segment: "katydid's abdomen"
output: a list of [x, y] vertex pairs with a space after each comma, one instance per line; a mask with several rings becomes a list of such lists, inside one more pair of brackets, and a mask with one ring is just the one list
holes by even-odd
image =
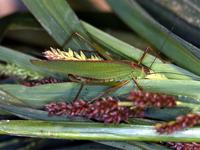
[[100, 80], [111, 81], [116, 81], [129, 80], [132, 78], [141, 78], [145, 75], [142, 69], [138, 67], [131, 65], [132, 62], [128, 63], [129, 62], [117, 61], [76, 61], [50, 60], [45, 61], [41, 60], [31, 60], [32, 64], [37, 65], [35, 66], [43, 67], [51, 71], [55, 71], [60, 73], [77, 75], [79, 76], [96, 79]]

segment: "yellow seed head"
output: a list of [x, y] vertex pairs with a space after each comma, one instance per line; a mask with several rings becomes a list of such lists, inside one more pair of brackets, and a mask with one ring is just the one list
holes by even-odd
[[72, 51], [69, 47], [68, 51], [62, 51], [59, 49], [55, 49], [51, 47], [50, 50], [48, 50], [43, 53], [46, 58], [50, 60], [74, 60], [78, 61], [87, 60], [97, 61], [98, 60], [102, 60], [101, 58], [95, 55], [91, 55], [90, 57], [86, 57], [84, 53], [81, 51], [80, 50], [80, 54], [74, 51]]

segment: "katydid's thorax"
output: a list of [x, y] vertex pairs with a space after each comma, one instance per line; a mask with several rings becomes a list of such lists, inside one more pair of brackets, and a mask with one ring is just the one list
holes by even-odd
[[134, 62], [128, 61], [122, 61], [124, 62], [131, 66], [132, 70], [131, 68], [132, 71], [130, 75], [128, 76], [129, 80], [130, 78], [133, 79], [133, 78], [136, 79], [141, 79], [145, 78], [148, 73], [149, 73], [149, 69], [148, 68], [138, 64]]

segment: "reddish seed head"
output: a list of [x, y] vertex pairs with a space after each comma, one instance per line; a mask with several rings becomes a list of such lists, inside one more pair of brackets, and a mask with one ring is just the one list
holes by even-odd
[[172, 149], [177, 150], [200, 150], [200, 143], [193, 142], [189, 143], [174, 142], [161, 142], [161, 144], [166, 146]]
[[50, 77], [49, 78], [45, 78], [40, 80], [26, 81], [21, 83], [22, 85], [27, 86], [29, 87], [36, 86], [44, 84], [48, 84], [59, 83], [63, 82], [63, 81]]
[[45, 110], [49, 112], [50, 115], [59, 115], [78, 116], [85, 117], [90, 119], [94, 119], [99, 121], [103, 121], [106, 123], [113, 123], [117, 124], [121, 122], [122, 121], [128, 121], [128, 118], [133, 117], [143, 117], [144, 115], [144, 108], [137, 107], [133, 109], [129, 107], [119, 106], [118, 105], [118, 101], [117, 101], [111, 97], [107, 97], [109, 98], [103, 98], [96, 101], [92, 103], [89, 103], [85, 101], [81, 100], [77, 100], [73, 102], [68, 104], [66, 103], [51, 103], [45, 106]]
[[133, 102], [135, 106], [146, 107], [159, 107], [157, 108], [164, 107], [172, 107], [176, 106], [176, 102], [174, 97], [165, 95], [164, 94], [154, 93], [147, 92], [141, 91], [132, 91], [128, 97], [128, 100], [133, 101]]
[[192, 127], [197, 124], [198, 124], [198, 123], [200, 119], [200, 115], [192, 113], [191, 113], [189, 114], [188, 114], [184, 116], [180, 116], [176, 118], [176, 121], [171, 121], [167, 123], [159, 123], [155, 125], [155, 128], [157, 131], [158, 132], [162, 134], [162, 133], [166, 133], [169, 134], [179, 130], [181, 130], [185, 128]]

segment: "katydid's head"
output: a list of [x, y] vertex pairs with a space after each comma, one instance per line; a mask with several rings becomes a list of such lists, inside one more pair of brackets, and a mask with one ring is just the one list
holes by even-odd
[[149, 71], [149, 70], [141, 65], [138, 64], [133, 62], [130, 62], [130, 64], [132, 68], [132, 76], [135, 78], [145, 78], [147, 74]]
[[138, 78], [140, 79], [144, 79], [147, 75], [147, 74], [144, 69], [143, 67], [141, 68], [140, 69], [140, 70], [138, 74]]
[[134, 62], [130, 62], [131, 67], [135, 69], [144, 70], [142, 71], [146, 73], [145, 74], [149, 73], [150, 72], [149, 68], [146, 67], [140, 64]]

